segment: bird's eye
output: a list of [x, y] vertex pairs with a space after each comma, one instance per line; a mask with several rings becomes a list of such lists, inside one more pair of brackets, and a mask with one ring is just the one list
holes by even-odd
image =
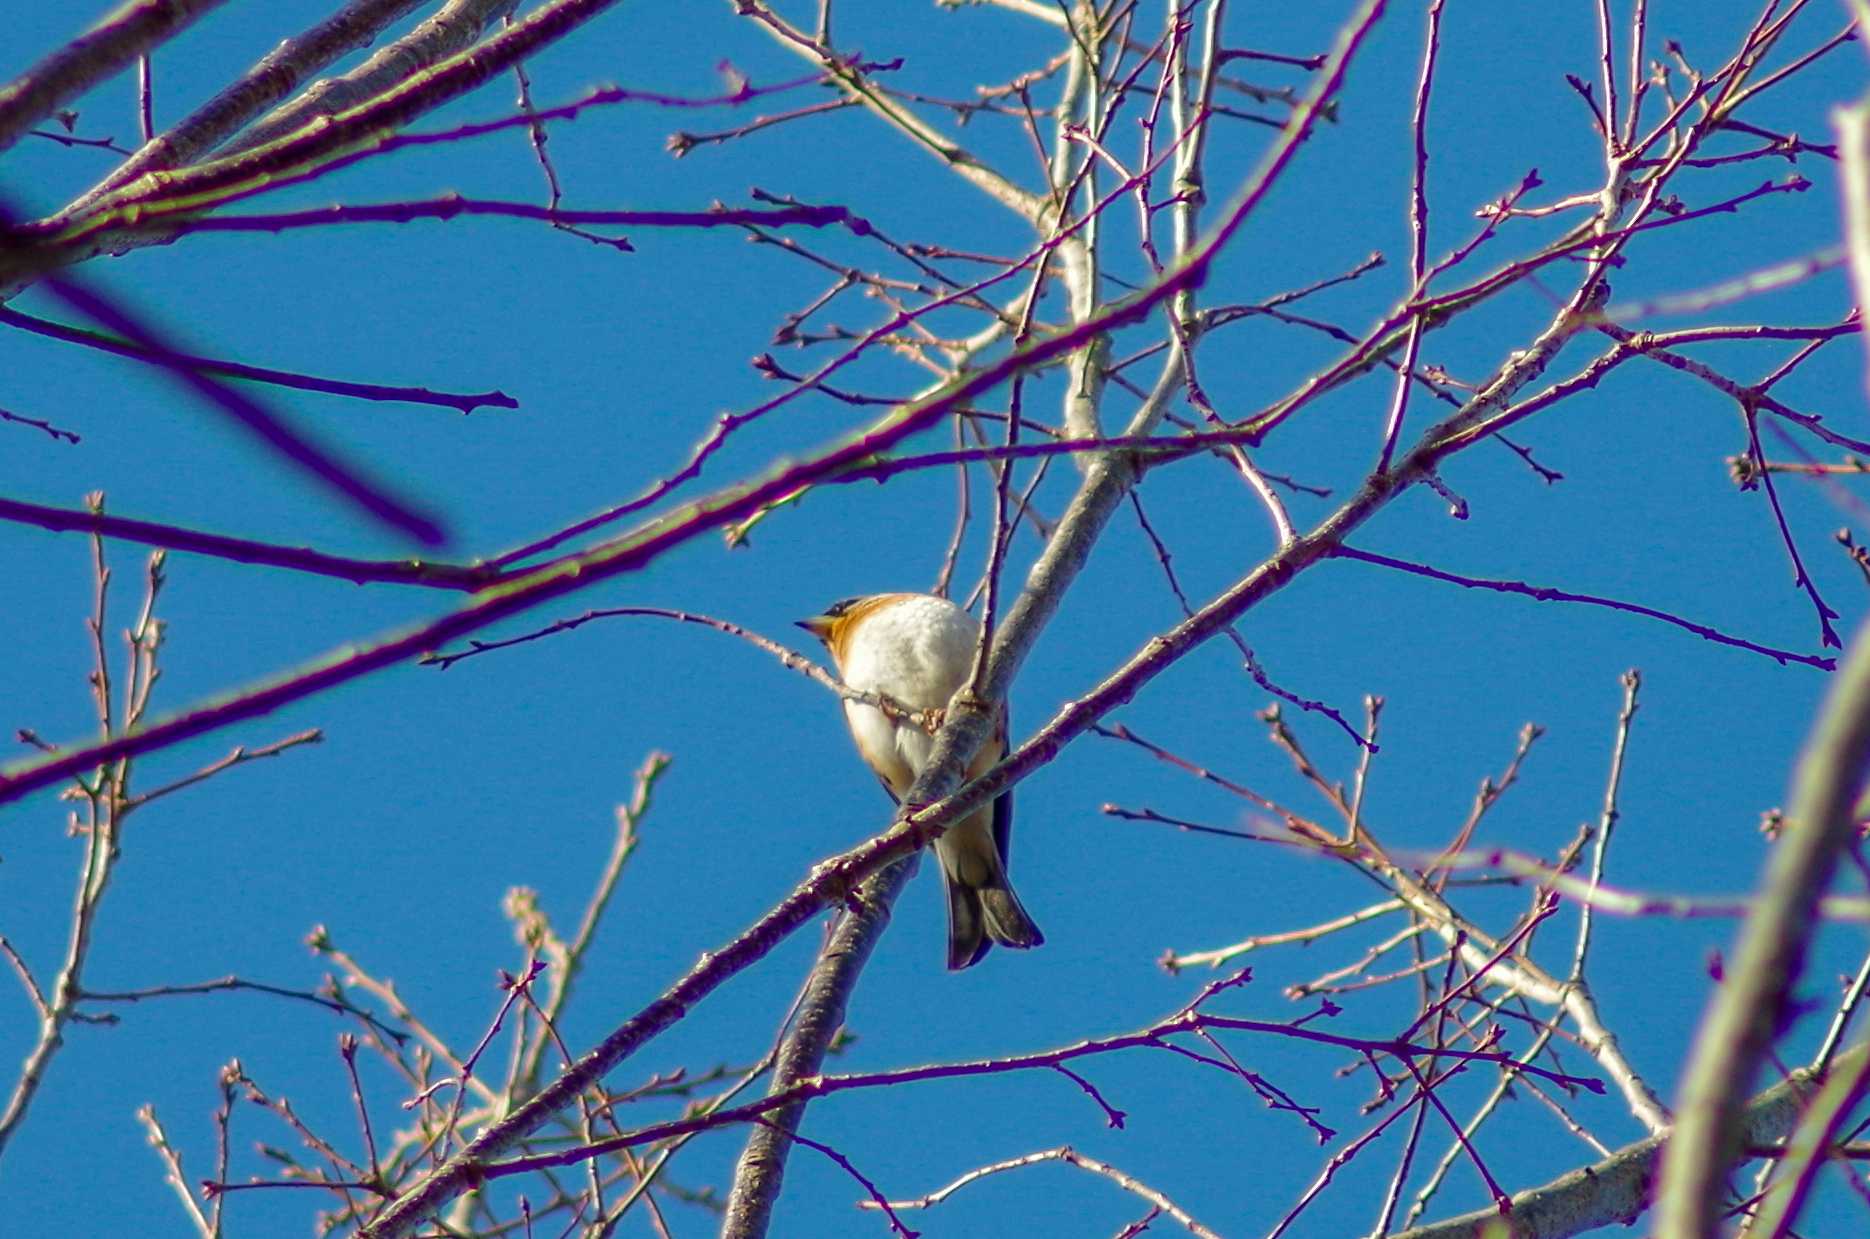
[[827, 610], [825, 614], [831, 617], [843, 616], [853, 606], [858, 602], [859, 598], [846, 598], [833, 603]]

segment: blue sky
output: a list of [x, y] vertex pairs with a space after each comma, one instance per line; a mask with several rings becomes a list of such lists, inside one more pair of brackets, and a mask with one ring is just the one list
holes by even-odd
[[[455, 1043], [472, 1044], [499, 1004], [494, 972], [521, 962], [500, 898], [526, 884], [569, 930], [609, 845], [613, 809], [649, 750], [673, 755], [565, 1034], [587, 1045], [781, 897], [816, 861], [881, 829], [888, 807], [852, 751], [832, 696], [749, 646], [688, 625], [617, 619], [441, 670], [404, 665], [138, 763], [148, 786], [312, 725], [325, 743], [233, 772], [133, 817], [88, 975], [110, 991], [236, 975], [301, 988], [321, 979], [301, 940], [319, 923]], [[631, 495], [675, 466], [716, 417], [775, 393], [754, 367], [778, 322], [828, 286], [824, 270], [728, 230], [632, 230], [625, 255], [519, 220], [469, 220], [198, 236], [88, 265], [86, 278], [206, 354], [354, 379], [512, 393], [522, 407], [471, 414], [284, 392], [269, 399], [443, 514], [454, 559], [490, 555]], [[1246, 617], [1241, 630], [1278, 683], [1357, 717], [1364, 693], [1387, 699], [1367, 811], [1392, 850], [1438, 849], [1530, 720], [1546, 728], [1517, 785], [1487, 816], [1486, 841], [1550, 856], [1598, 812], [1625, 668], [1645, 675], [1609, 880], [1626, 887], [1705, 895], [1749, 890], [1768, 851], [1759, 832], [1828, 679], [1627, 614], [1496, 596], [1344, 562], [1322, 564]], [[1311, 923], [1377, 897], [1348, 871], [1300, 854], [1106, 818], [1106, 802], [1233, 826], [1257, 825], [1236, 802], [1113, 742], [1085, 737], [1020, 788], [1014, 872], [1048, 945], [946, 975], [937, 882], [919, 874], [856, 995], [842, 1071], [1026, 1052], [1141, 1026], [1181, 1006], [1209, 976], [1165, 974], [1157, 957]], [[1447, 569], [1630, 599], [1769, 645], [1818, 653], [1818, 629], [1760, 493], [1737, 490], [1724, 463], [1746, 443], [1733, 403], [1670, 369], [1637, 361], [1517, 434], [1564, 481], [1547, 486], [1511, 453], [1482, 444], [1446, 471], [1469, 520], [1418, 487], [1356, 536], [1355, 545]], [[923, 1085], [817, 1103], [804, 1131], [844, 1152], [893, 1197], [920, 1195], [981, 1164], [1066, 1142], [1135, 1173], [1225, 1235], [1265, 1233], [1331, 1152], [1229, 1079], [1163, 1055], [1127, 1054], [1084, 1069], [1130, 1122], [1115, 1131], [1069, 1081], [1043, 1074]], [[317, 1128], [356, 1140], [336, 1021], [300, 1005], [237, 994], [138, 1004], [113, 1027], [76, 1026], [0, 1176], [8, 1214], [67, 1232], [103, 1217], [169, 1234], [185, 1225], [132, 1114], [151, 1101], [197, 1176], [211, 1166], [215, 1072], [232, 1056]], [[144, 367], [10, 330], [0, 334], [0, 407], [75, 430], [77, 446], [0, 423], [0, 494], [64, 507], [101, 488], [112, 512], [363, 557], [409, 555]], [[853, 110], [670, 157], [664, 140], [826, 97], [814, 89], [738, 111], [604, 107], [553, 129], [550, 147], [571, 206], [693, 210], [762, 190], [848, 206], [894, 237], [1005, 255], [1031, 246], [1025, 225]], [[1386, 266], [1305, 305], [1356, 333], [1384, 315], [1407, 285], [1408, 122], [1423, 15], [1395, 5], [1352, 70], [1335, 125], [1322, 127], [1212, 275], [1206, 303], [1261, 299], [1386, 255]], [[717, 615], [779, 639], [834, 597], [931, 584], [954, 522], [954, 476], [929, 472], [816, 491], [731, 551], [712, 537], [490, 634], [513, 635], [593, 606], [663, 606]], [[1539, 170], [1541, 203], [1596, 186], [1602, 154], [1564, 74], [1597, 75], [1592, 6], [1450, 6], [1431, 122], [1431, 256], [1471, 236], [1474, 210]], [[172, 555], [159, 713], [442, 611], [452, 598]], [[0, 526], [0, 724], [71, 744], [88, 735], [89, 546], [82, 537]], [[622, 5], [527, 66], [540, 104], [570, 101], [600, 82], [694, 96], [722, 91], [721, 60], [765, 85], [804, 70], [725, 5]], [[1027, 733], [1181, 616], [1127, 513], [1113, 525], [1019, 678], [1013, 731]], [[1729, 922], [1612, 919], [1600, 926], [1592, 983], [1633, 1060], [1668, 1097]], [[1254, 717], [1268, 700], [1219, 641], [1185, 660], [1112, 718], [1279, 799], [1324, 812]], [[1703, 288], [1832, 245], [1840, 231], [1832, 166], [1802, 157], [1810, 191], [1642, 241], [1613, 282], [1617, 304]], [[900, 85], [950, 96], [1013, 77], [1055, 49], [1047, 28], [1001, 10], [896, 3], [839, 10], [839, 44], [905, 60]], [[540, 202], [543, 183], [521, 133], [407, 151], [241, 207], [246, 211], [460, 194]], [[1192, 598], [1211, 598], [1272, 549], [1265, 515], [1227, 470], [1201, 461], [1158, 471], [1141, 493]], [[803, 932], [612, 1075], [612, 1085], [761, 1055], [818, 939]], [[1143, 1211], [1102, 1181], [1049, 1166], [989, 1180], [910, 1222], [930, 1235], [1111, 1233]], [[77, 849], [49, 792], [0, 809], [0, 929], [45, 978], [60, 952]], [[1365, 382], [1310, 406], [1257, 459], [1335, 495], [1290, 501], [1302, 528], [1340, 503], [1375, 453], [1390, 386]], [[173, 120], [327, 6], [284, 0], [217, 11], [155, 57], [157, 123]], [[1338, 354], [1330, 339], [1256, 320], [1207, 343], [1201, 378], [1229, 417], [1253, 412]], [[1829, 535], [1864, 515], [1851, 489], [1784, 478], [1779, 492], [1820, 591], [1854, 631], [1865, 583]], [[736, 437], [685, 498], [821, 446], [871, 414], [812, 399]], [[1551, 316], [1540, 287], [1524, 287], [1424, 344], [1423, 360], [1476, 382]], [[1369, 1085], [1332, 1078], [1344, 1057], [1278, 1039], [1239, 1038], [1230, 1049], [1351, 1134]], [[843, 1170], [796, 1150], [775, 1234], [886, 1233]], [[1490, 1169], [1515, 1191], [1593, 1156], [1524, 1097], [1482, 1142]], [[107, 170], [110, 156], [29, 140], [0, 161], [0, 194], [28, 215], [53, 210]], [[1862, 92], [1862, 53], [1847, 46], [1759, 102], [1756, 122], [1824, 142], [1829, 108]], [[1356, 958], [1384, 927], [1265, 957], [1226, 1011], [1276, 1021], [1304, 1013], [1281, 989]], [[1863, 432], [1860, 345], [1830, 345], [1776, 391], [1849, 433]], [[1639, 324], [1836, 322], [1852, 303], [1842, 272], [1731, 306]], [[1730, 1], [1651, 5], [1652, 45], [1672, 37], [1702, 66], [1726, 56], [1754, 10]], [[1229, 42], [1293, 55], [1324, 51], [1347, 5], [1236, 10]], [[1298, 1233], [1368, 1228], [1395, 1155], [1394, 1139], [1350, 1164]], [[78, 27], [62, 5], [11, 14], [0, 77], [9, 77]], [[1860, 933], [1831, 934], [1802, 991], [1819, 1009], [1791, 1039], [1796, 1059], [1861, 949]], [[1396, 987], [1343, 997], [1335, 1031], [1382, 1037], [1407, 1023], [1408, 994]], [[123, 77], [79, 100], [79, 133], [132, 139], [135, 83]], [[1272, 130], [1218, 128], [1208, 174], [1217, 202], [1245, 177]], [[311, 1206], [285, 1191], [231, 1204], [232, 1234], [303, 1230]], [[742, 1135], [700, 1138], [671, 1167], [683, 1187], [723, 1186]], [[1685, 205], [1706, 205], [1791, 169], [1756, 161], [1682, 181]], [[1330, 778], [1349, 778], [1357, 752], [1328, 721], [1286, 713]], [[957, 133], [1031, 182], [1025, 134], [984, 117]], [[1745, 381], [1767, 374], [1797, 346], [1741, 343], [1696, 353]], [[511, 112], [507, 78], [419, 122], [425, 131]], [[0, 985], [0, 1062], [17, 1062], [34, 1033], [29, 1005]], [[926, 377], [882, 356], [854, 367], [851, 386], [906, 395]], [[236, 1174], [265, 1171], [251, 1144], [292, 1139], [260, 1113], [240, 1113]], [[115, 627], [129, 613], [145, 550], [113, 545]], [[802, 231], [800, 241], [847, 262], [885, 262], [874, 244]], [[1457, 1167], [1430, 1218], [1484, 1202], [1472, 1171]], [[1609, 1102], [1582, 1112], [1612, 1148], [1641, 1132]], [[1823, 5], [1794, 24], [1789, 50], [1818, 44], [1844, 19]], [[396, 1081], [365, 1077], [381, 1125], [398, 1121]], [[1558, 225], [1527, 223], [1488, 252], [1526, 253]], [[711, 1233], [709, 1214], [665, 1201], [675, 1235]], [[825, 318], [861, 330], [885, 311], [851, 297]], [[1055, 420], [1061, 377], [1032, 380], [1028, 406]], [[1075, 474], [1058, 466], [1036, 501], [1055, 518]], [[1470, 905], [1503, 926], [1526, 898], [1516, 891]], [[31, 290], [14, 307], [59, 318], [64, 307]], [[979, 575], [984, 537], [976, 531], [957, 579]], [[1252, 65], [1257, 81], [1302, 86], [1298, 72]], [[1595, 355], [1589, 340], [1569, 347], [1552, 378]], [[1546, 962], [1563, 971], [1571, 909]], [[1012, 582], [1038, 550], [1015, 539]], [[1487, 1081], [1452, 1086], [1461, 1113]]]

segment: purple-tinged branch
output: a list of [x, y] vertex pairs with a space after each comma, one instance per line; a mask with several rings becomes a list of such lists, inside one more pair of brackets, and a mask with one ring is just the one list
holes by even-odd
[[501, 216], [565, 225], [589, 224], [662, 228], [692, 228], [801, 225], [811, 227], [841, 226], [862, 237], [870, 230], [867, 223], [843, 207], [802, 205], [769, 209], [717, 207], [702, 211], [616, 210], [552, 208], [529, 203], [470, 199], [451, 193], [431, 200], [348, 206], [341, 205], [272, 214], [204, 216], [182, 220], [158, 216], [122, 226], [129, 233], [151, 230], [177, 234], [195, 232], [283, 232], [291, 229], [365, 223], [405, 223], [423, 219], [448, 221], [460, 216]]
[[110, 299], [67, 277], [46, 280], [49, 290], [77, 312], [142, 348], [150, 358], [160, 361], [179, 384], [265, 444], [270, 451], [323, 485], [326, 489], [379, 522], [428, 546], [445, 541], [444, 529], [429, 516], [320, 445], [267, 406], [191, 365], [156, 329]]
[[163, 353], [102, 333], [79, 329], [0, 306], [0, 323], [47, 337], [162, 366], [185, 365], [197, 371], [311, 391], [377, 401], [396, 401], [453, 407], [466, 415], [479, 407], [519, 408], [517, 400], [503, 392], [467, 393], [436, 392], [427, 388], [355, 382], [328, 378], [181, 353]]
[[239, 562], [333, 577], [359, 584], [382, 582], [473, 592], [505, 578], [497, 569], [412, 559], [384, 561], [353, 559], [301, 547], [290, 547], [88, 510], [60, 508], [0, 497], [0, 518], [56, 532], [79, 532]]
[[1537, 586], [1518, 581], [1465, 576], [1429, 566], [1341, 545], [1329, 552], [1335, 557], [1358, 560], [1466, 587], [1521, 595], [1540, 601], [1567, 602], [1598, 606], [1652, 618], [1690, 632], [1707, 640], [1764, 655], [1784, 665], [1794, 663], [1828, 671], [1835, 669], [1835, 659], [1776, 648], [1725, 634], [1715, 629], [1654, 608], [1597, 595], [1578, 593], [1547, 586]]

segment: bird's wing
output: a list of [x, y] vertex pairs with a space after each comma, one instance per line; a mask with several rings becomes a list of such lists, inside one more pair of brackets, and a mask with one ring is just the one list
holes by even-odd
[[900, 797], [888, 778], [880, 772], [874, 771], [880, 784], [889, 796], [893, 803], [897, 804], [901, 803]]
[[[970, 772], [970, 777], [977, 777], [1003, 758], [1008, 749], [1008, 712], [1003, 702], [996, 721], [995, 735], [983, 745], [974, 763], [976, 769]], [[1003, 866], [1008, 856], [1013, 819], [1013, 792], [1010, 788], [995, 799], [993, 810], [993, 835]]]

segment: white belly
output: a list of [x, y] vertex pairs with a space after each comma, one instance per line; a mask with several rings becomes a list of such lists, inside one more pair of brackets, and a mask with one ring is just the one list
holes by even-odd
[[[841, 677], [853, 688], [886, 696], [912, 710], [944, 708], [968, 678], [979, 630], [976, 621], [952, 602], [931, 597], [909, 598], [868, 617], [847, 651]], [[928, 762], [934, 738], [913, 723], [894, 724], [877, 708], [847, 701], [845, 708], [854, 738], [865, 756], [900, 796]]]

